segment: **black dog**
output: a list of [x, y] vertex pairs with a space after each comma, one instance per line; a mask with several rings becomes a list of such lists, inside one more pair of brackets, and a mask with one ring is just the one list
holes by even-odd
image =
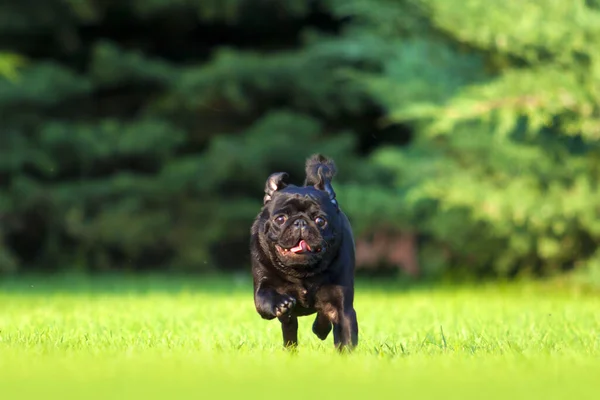
[[252, 270], [254, 282], [254, 298], [256, 309], [261, 317], [268, 320], [278, 318], [282, 327], [284, 346], [297, 346], [298, 317], [317, 313], [312, 330], [321, 340], [325, 340], [333, 328], [334, 344], [339, 349], [356, 347], [358, 340], [358, 326], [354, 303], [355, 246], [351, 226], [346, 216], [339, 208], [331, 182], [336, 170], [334, 162], [317, 153], [306, 161], [306, 178], [304, 186], [289, 185], [284, 181], [289, 175], [284, 172], [274, 173], [268, 177], [265, 189], [264, 204], [251, 229], [251, 242]]

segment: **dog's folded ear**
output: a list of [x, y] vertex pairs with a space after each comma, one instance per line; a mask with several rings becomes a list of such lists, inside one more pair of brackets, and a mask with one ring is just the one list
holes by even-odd
[[336, 165], [333, 160], [320, 154], [315, 154], [307, 159], [305, 168], [306, 174], [305, 186], [310, 185], [314, 186], [316, 189], [323, 190], [327, 192], [332, 203], [337, 207], [336, 195], [331, 184], [331, 182], [337, 171]]
[[[324, 190], [328, 193], [331, 203], [335, 205], [337, 207], [338, 205], [335, 192], [331, 184], [331, 181], [327, 180], [323, 177], [321, 180], [315, 187], [320, 190]], [[321, 168], [319, 170], [319, 176], [323, 176], [320, 172]]]
[[265, 194], [263, 200], [263, 204], [265, 204], [271, 200], [273, 195], [276, 191], [280, 190], [286, 187], [287, 183], [284, 181], [288, 179], [288, 174], [284, 172], [278, 172], [270, 175], [267, 180], [265, 186], [265, 191], [264, 189]]

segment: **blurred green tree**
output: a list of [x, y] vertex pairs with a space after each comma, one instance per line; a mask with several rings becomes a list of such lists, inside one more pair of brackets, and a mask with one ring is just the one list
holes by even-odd
[[10, 79], [15, 79], [16, 77], [18, 68], [23, 65], [24, 61], [23, 58], [15, 54], [3, 52], [0, 52], [0, 76]]
[[[23, 63], [23, 59], [17, 55], [10, 53], [0, 52], [0, 78], [9, 79], [15, 79], [17, 70]], [[4, 231], [1, 218], [0, 220], [0, 273], [9, 272], [14, 272], [18, 266], [18, 261], [4, 243]], [[2, 215], [0, 212], [0, 218]]]
[[315, 150], [328, 153], [341, 165], [336, 189], [360, 237], [376, 232], [416, 232], [420, 239], [420, 261], [426, 273], [464, 272], [470, 274], [512, 276], [521, 272], [549, 273], [587, 263], [599, 264], [598, 141], [600, 130], [598, 44], [600, 15], [598, 1], [516, 0], [493, 4], [479, 0], [350, 0], [295, 1], [231, 0], [73, 1], [49, 0], [33, 7], [31, 0], [0, 5], [0, 48], [28, 58], [17, 75], [0, 60], [0, 72], [9, 75], [0, 82], [0, 269], [34, 268], [94, 270], [164, 268], [200, 270], [245, 265], [249, 226], [260, 205], [264, 180], [271, 171], [286, 170], [300, 183], [304, 158]]
[[[458, 3], [445, 0], [416, 0], [411, 2], [427, 22], [428, 33], [400, 40], [385, 63], [384, 74], [361, 75], [373, 94], [381, 100], [388, 111], [387, 122], [410, 123], [416, 133], [409, 147], [380, 147], [371, 158], [373, 162], [395, 171], [397, 188], [419, 231], [430, 238], [422, 254], [440, 260], [442, 268], [449, 265], [468, 273], [513, 276], [520, 273], [549, 273], [598, 262], [600, 253], [596, 250], [600, 241], [600, 152], [600, 53], [596, 50], [600, 39], [600, 11], [598, 2], [580, 1], [509, 1], [493, 4], [479, 0]], [[399, 2], [387, 1], [390, 17], [405, 18]]]
[[[33, 8], [27, 1], [0, 6], [0, 47], [26, 55], [32, 61], [21, 69], [18, 80], [0, 79], [0, 118], [3, 122], [0, 140], [0, 217], [2, 221], [2, 252], [9, 265], [32, 269], [137, 270], [164, 268], [200, 270], [231, 266], [242, 267], [247, 260], [249, 228], [260, 207], [264, 181], [272, 170], [286, 168], [295, 180], [301, 182], [304, 160], [311, 152], [322, 151], [334, 156], [344, 166], [341, 181], [359, 167], [360, 132], [355, 129], [365, 113], [373, 113], [377, 106], [362, 87], [336, 71], [342, 67], [378, 65], [384, 51], [339, 35], [342, 23], [321, 4], [302, 1], [279, 2], [238, 0], [225, 2], [153, 0], [112, 2], [51, 0]], [[358, 176], [369, 179], [367, 171]]]

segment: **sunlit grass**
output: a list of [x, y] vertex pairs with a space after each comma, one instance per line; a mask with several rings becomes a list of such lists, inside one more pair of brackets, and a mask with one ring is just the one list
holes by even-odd
[[596, 398], [600, 371], [600, 297], [559, 291], [542, 290], [534, 286], [397, 290], [361, 284], [357, 291], [356, 305], [360, 326], [360, 346], [351, 356], [340, 356], [333, 350], [331, 338], [321, 343], [310, 331], [311, 317], [300, 319], [300, 349], [295, 353], [283, 351], [278, 323], [263, 321], [254, 311], [249, 280], [212, 280], [112, 279], [95, 282], [27, 280], [0, 283], [0, 387], [3, 398], [22, 398], [26, 395], [58, 398], [209, 397], [284, 397], [288, 398], [338, 396], [405, 398], [425, 397], [478, 398]]

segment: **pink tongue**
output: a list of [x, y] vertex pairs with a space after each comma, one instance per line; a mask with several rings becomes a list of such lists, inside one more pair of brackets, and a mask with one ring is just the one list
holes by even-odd
[[290, 250], [294, 253], [304, 252], [309, 251], [311, 250], [309, 245], [303, 240], [301, 240], [296, 247], [291, 248]]

